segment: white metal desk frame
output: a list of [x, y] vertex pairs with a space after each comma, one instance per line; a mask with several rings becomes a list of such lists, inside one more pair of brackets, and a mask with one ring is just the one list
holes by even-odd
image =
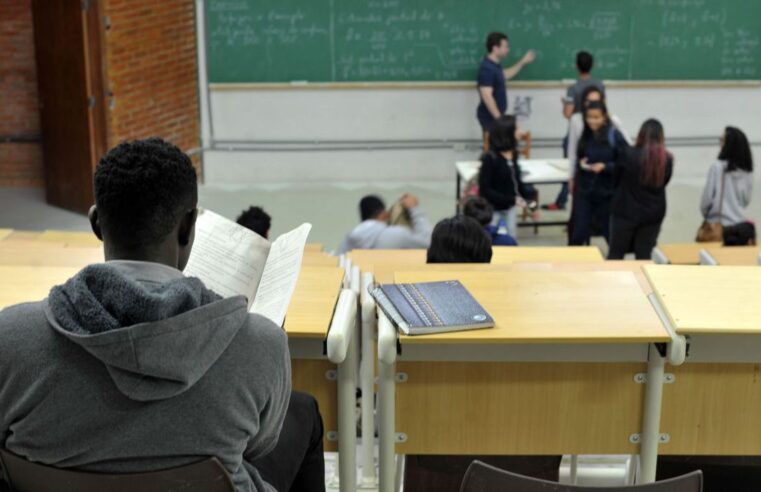
[[[671, 339], [668, 344], [572, 344], [454, 345], [450, 344], [410, 345], [404, 346], [404, 360], [535, 362], [647, 362], [646, 386], [641, 433], [630, 436], [630, 442], [639, 443], [641, 470], [639, 483], [651, 483], [655, 481], [658, 449], [659, 442], [668, 442], [669, 437], [659, 433], [665, 362], [675, 366], [681, 365], [686, 358], [687, 344], [685, 337], [676, 334], [655, 295], [651, 294], [648, 298]], [[395, 433], [395, 398], [396, 368], [398, 336], [395, 328], [382, 312], [378, 309], [378, 342], [379, 388], [378, 412], [379, 426], [379, 492], [392, 492], [399, 489], [402, 478], [395, 455], [395, 443], [404, 437]]]
[[338, 454], [340, 490], [344, 492], [352, 492], [356, 490], [356, 436], [355, 423], [356, 367], [358, 360], [358, 340], [355, 334], [357, 326], [357, 298], [355, 293], [347, 289], [341, 289], [324, 347], [322, 338], [311, 338], [289, 337], [289, 350], [293, 359], [324, 359], [326, 349], [328, 359], [338, 367], [334, 375], [331, 371], [325, 376], [329, 379], [335, 379], [337, 383]]
[[[567, 183], [570, 178], [570, 161], [567, 159], [521, 159], [520, 162], [521, 169], [527, 174], [523, 177], [523, 182], [527, 184], [558, 184]], [[462, 182], [466, 183], [477, 174], [481, 164], [481, 161], [459, 161], [455, 163], [456, 175], [456, 214], [460, 212], [459, 206], [462, 190]], [[542, 225], [555, 225], [564, 224], [567, 222], [536, 222], [538, 223], [528, 222], [524, 224], [529, 226]]]

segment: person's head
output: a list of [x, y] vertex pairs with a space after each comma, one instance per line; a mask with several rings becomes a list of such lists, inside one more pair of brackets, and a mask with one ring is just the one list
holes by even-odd
[[581, 102], [582, 100], [582, 106], [585, 107], [592, 102], [605, 102], [604, 95], [598, 86], [592, 85], [585, 89], [582, 93]]
[[380, 197], [373, 195], [364, 196], [360, 201], [359, 206], [361, 221], [372, 220], [378, 220], [384, 222], [388, 222], [389, 218], [389, 214], [387, 210], [384, 202]]
[[754, 223], [745, 221], [741, 223], [723, 228], [723, 246], [751, 246], [756, 245], [756, 233]]
[[577, 69], [580, 74], [586, 74], [590, 73], [593, 67], [594, 61], [593, 56], [589, 52], [585, 51], [579, 51], [576, 56], [576, 65]]
[[722, 147], [718, 159], [728, 161], [727, 171], [741, 170], [749, 172], [753, 171], [752, 152], [747, 137], [741, 130], [735, 127], [727, 126], [721, 139]]
[[667, 162], [670, 156], [665, 147], [665, 138], [663, 126], [658, 120], [652, 118], [645, 121], [641, 127], [637, 138], [635, 146], [642, 150], [642, 154], [640, 182], [644, 185], [656, 188], [663, 186], [665, 179]]
[[517, 126], [517, 122], [515, 116], [511, 115], [503, 115], [492, 123], [489, 129], [489, 148], [499, 153], [506, 152], [512, 152], [516, 155], [518, 144], [519, 130]]
[[484, 227], [491, 223], [494, 211], [492, 205], [485, 199], [481, 197], [471, 197], [466, 202], [463, 208], [463, 214], [474, 219]]
[[264, 238], [269, 238], [269, 233], [271, 226], [271, 217], [261, 207], [255, 206], [251, 206], [240, 214], [236, 221], [240, 225], [256, 233]]
[[505, 59], [509, 53], [509, 40], [506, 34], [499, 32], [492, 32], [487, 35], [486, 42], [486, 48], [487, 54], [491, 55], [500, 60]]
[[492, 245], [491, 238], [484, 229], [482, 225], [472, 218], [461, 215], [441, 220], [434, 228], [431, 239], [431, 243], [427, 252], [427, 263], [490, 263], [492, 255]]
[[601, 101], [594, 101], [587, 104], [583, 111], [585, 127], [589, 129], [593, 132], [597, 132], [608, 124], [608, 114], [606, 104]]
[[150, 261], [165, 264], [181, 270], [185, 267], [193, 244], [197, 211], [197, 177], [189, 157], [175, 146], [159, 138], [123, 142], [109, 151], [100, 160], [94, 173], [94, 186], [95, 204], [90, 210], [89, 217], [93, 231], [104, 243], [106, 259], [116, 259]]

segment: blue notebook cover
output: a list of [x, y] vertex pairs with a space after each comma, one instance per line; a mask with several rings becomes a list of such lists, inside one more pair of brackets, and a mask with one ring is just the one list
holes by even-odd
[[377, 303], [390, 319], [407, 335], [415, 335], [475, 329], [489, 328], [494, 326], [494, 320], [458, 280], [409, 284], [383, 284], [370, 291]]

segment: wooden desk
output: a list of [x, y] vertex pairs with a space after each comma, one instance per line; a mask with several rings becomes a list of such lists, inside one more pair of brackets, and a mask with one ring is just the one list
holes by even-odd
[[677, 265], [698, 265], [700, 261], [699, 258], [699, 253], [701, 249], [720, 246], [722, 243], [685, 243], [681, 244], [673, 244], [659, 245], [658, 247], [666, 256], [670, 264]]
[[413, 271], [424, 272], [455, 271], [471, 272], [480, 272], [511, 271], [513, 266], [510, 264], [501, 265], [468, 263], [470, 264], [404, 264], [406, 263], [397, 264], [390, 263], [386, 264], [382, 263], [377, 265], [367, 265], [365, 271], [373, 273], [374, 279], [376, 283], [394, 283], [395, 273]]
[[325, 254], [326, 253], [305, 250], [303, 257], [302, 265], [312, 267], [329, 267], [338, 268], [338, 257]]
[[95, 236], [93, 232], [47, 230], [45, 230], [37, 238], [38, 241], [64, 245], [71, 247], [82, 247], [103, 248], [102, 242]]
[[50, 266], [71, 267], [82, 268], [90, 264], [104, 262], [103, 250], [99, 248], [61, 247], [35, 241], [6, 239], [0, 242], [0, 265]]
[[733, 247], [713, 247], [705, 248], [708, 253], [713, 257], [717, 264], [725, 266], [729, 265], [740, 266], [759, 266], [758, 259], [761, 252], [761, 247], [753, 246], [737, 246]]
[[[597, 247], [494, 247], [491, 265], [504, 265], [520, 261], [527, 262], [603, 262], [604, 258]], [[381, 265], [426, 264], [426, 250], [422, 249], [392, 250], [379, 250], [355, 250], [348, 253], [348, 258], [352, 261], [352, 265], [358, 265], [362, 271], [367, 271], [370, 266], [377, 267]]]
[[[379, 338], [381, 401], [380, 405], [382, 482], [388, 484], [387, 466], [393, 439], [387, 429], [392, 426], [398, 434], [394, 450], [404, 454], [605, 454], [636, 453], [640, 447], [629, 439], [647, 427], [642, 421], [658, 424], [653, 401], [660, 402], [660, 394], [635, 383], [635, 375], [663, 368], [663, 360], [650, 344], [671, 340], [632, 272], [455, 272], [397, 272], [396, 282], [417, 282], [459, 279], [496, 320], [496, 328], [416, 337], [400, 336], [401, 352], [390, 365], [387, 354], [396, 354], [395, 341], [389, 346], [388, 325], [382, 315]], [[387, 405], [383, 402], [395, 399], [395, 421], [388, 425]], [[653, 475], [657, 445], [647, 454]], [[657, 440], [657, 432], [647, 436], [650, 445]]]
[[306, 392], [314, 396], [318, 401], [323, 418], [325, 433], [324, 445], [326, 450], [336, 451], [338, 446], [335, 437], [338, 428], [337, 401], [337, 387], [335, 379], [330, 377], [336, 370], [336, 365], [327, 360], [323, 346], [328, 334], [344, 275], [343, 269], [327, 267], [312, 267], [304, 266], [301, 271], [285, 320], [284, 327], [288, 334], [291, 356], [293, 389]]
[[761, 388], [758, 376], [761, 365], [761, 305], [758, 301], [761, 287], [761, 269], [757, 267], [727, 266], [714, 267], [696, 266], [646, 266], [644, 270], [653, 287], [659, 302], [677, 332], [690, 336], [690, 353], [685, 363], [678, 367], [668, 367], [667, 371], [674, 374], [673, 384], [664, 385], [662, 431], [670, 436], [670, 442], [660, 447], [663, 454], [686, 455], [761, 455], [761, 424], [756, 417], [761, 411]]
[[513, 271], [536, 271], [559, 272], [584, 272], [627, 271], [633, 273], [644, 293], [648, 295], [652, 293], [652, 289], [642, 269], [646, 265], [652, 265], [653, 261], [617, 261], [610, 260], [599, 262], [571, 263], [524, 263], [516, 262], [509, 267]]
[[0, 309], [16, 304], [24, 302], [38, 301], [47, 297], [49, 292], [52, 287], [63, 283], [79, 271], [79, 268], [63, 267], [17, 266], [0, 265]]
[[305, 251], [314, 252], [323, 252], [324, 248], [323, 244], [315, 243], [307, 243], [305, 246]]
[[14, 232], [14, 230], [12, 229], [0, 229], [0, 240], [2, 240], [6, 238]]

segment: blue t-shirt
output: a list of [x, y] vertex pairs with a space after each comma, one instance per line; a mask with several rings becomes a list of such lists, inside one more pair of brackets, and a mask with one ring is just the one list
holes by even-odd
[[[499, 110], [503, 114], [507, 111], [508, 105], [506, 87], [503, 69], [501, 65], [491, 60], [488, 56], [483, 58], [479, 68], [477, 83], [477, 87], [491, 87], [493, 90], [493, 96]], [[482, 127], [486, 130], [490, 126], [494, 119], [482, 100], [477, 108], [477, 117]]]

